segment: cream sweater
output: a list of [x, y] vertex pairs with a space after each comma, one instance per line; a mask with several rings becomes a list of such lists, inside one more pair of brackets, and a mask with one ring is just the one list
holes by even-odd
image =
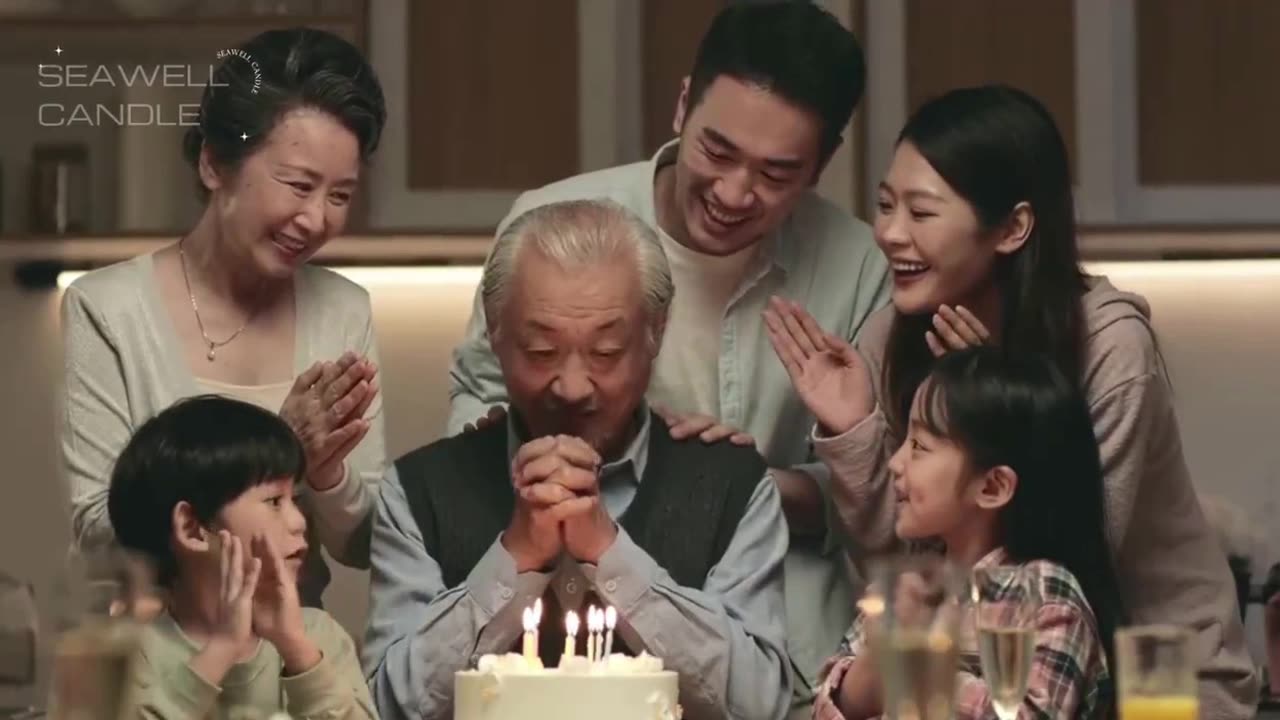
[[[107, 509], [107, 494], [113, 463], [137, 426], [174, 402], [203, 392], [182, 354], [170, 316], [160, 302], [151, 253], [86, 274], [68, 287], [61, 303], [66, 369], [66, 390], [61, 417], [61, 441], [65, 478], [68, 483], [75, 548], [84, 549], [108, 545], [114, 538]], [[366, 415], [372, 425], [366, 437], [348, 458], [346, 478], [331, 490], [315, 492], [300, 482], [311, 547], [302, 574], [301, 593], [306, 604], [317, 605], [330, 574], [319, 552], [321, 543], [336, 560], [352, 567], [368, 567], [372, 507], [386, 461], [381, 396], [377, 397]], [[364, 289], [329, 270], [307, 265], [295, 277], [297, 317], [293, 367], [295, 376], [316, 361], [335, 359], [349, 349], [378, 362], [368, 294]]]
[[131, 716], [147, 720], [234, 720], [238, 718], [265, 718], [282, 711], [295, 718], [322, 718], [336, 720], [374, 720], [378, 717], [358, 663], [353, 642], [344, 629], [324, 611], [304, 607], [303, 618], [306, 635], [322, 651], [320, 663], [297, 676], [284, 676], [282, 657], [271, 643], [261, 640], [253, 657], [234, 666], [218, 686], [209, 683], [189, 666], [201, 648], [185, 635], [170, 615], [162, 614], [143, 630], [140, 652], [129, 671]]
[[[1206, 720], [1241, 720], [1254, 717], [1260, 684], [1244, 640], [1233, 580], [1225, 557], [1202, 512], [1183, 454], [1178, 426], [1144, 298], [1116, 290], [1105, 278], [1093, 278], [1083, 300], [1086, 314], [1085, 389], [1099, 443], [1103, 466], [1109, 541], [1114, 553], [1122, 597], [1131, 624], [1171, 623], [1186, 626], [1197, 632], [1201, 682], [1201, 719]], [[895, 449], [883, 412], [877, 411], [841, 436], [814, 436], [816, 452], [832, 470], [831, 494], [843, 528], [870, 554], [893, 543], [895, 498], [886, 462]], [[857, 347], [875, 379], [880, 377], [893, 307], [870, 317]]]

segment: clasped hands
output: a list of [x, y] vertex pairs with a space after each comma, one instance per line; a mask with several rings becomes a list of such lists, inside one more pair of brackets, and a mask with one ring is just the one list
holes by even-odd
[[369, 432], [372, 423], [364, 417], [378, 394], [377, 368], [371, 361], [352, 352], [346, 352], [336, 361], [315, 363], [297, 377], [279, 412], [297, 435], [303, 447], [307, 461], [307, 483], [316, 490], [325, 491], [339, 484], [344, 479], [346, 458]]
[[511, 477], [516, 497], [515, 508], [509, 525], [500, 541], [515, 560], [518, 572], [544, 570], [564, 552], [580, 562], [596, 564], [617, 538], [617, 527], [601, 502], [599, 483], [600, 455], [580, 438], [564, 435], [540, 437], [521, 446], [512, 462]]

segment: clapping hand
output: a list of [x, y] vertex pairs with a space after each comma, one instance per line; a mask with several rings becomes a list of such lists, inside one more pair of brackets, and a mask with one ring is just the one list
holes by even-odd
[[990, 332], [971, 312], [961, 306], [951, 307], [943, 304], [932, 318], [933, 330], [926, 331], [925, 340], [935, 357], [940, 357], [948, 352], [986, 344], [990, 339]]
[[315, 490], [327, 490], [342, 481], [345, 470], [345, 459], [367, 434], [371, 424], [363, 417], [380, 390], [376, 378], [377, 368], [368, 360], [348, 351], [336, 361], [315, 363], [297, 378], [279, 413], [299, 437], [306, 454], [308, 472], [307, 481]]
[[321, 652], [306, 635], [298, 592], [296, 575], [285, 566], [285, 560], [270, 535], [261, 534], [253, 537], [252, 546], [256, 561], [264, 568], [261, 581], [253, 598], [253, 630], [259, 637], [272, 643], [281, 655], [287, 675], [297, 675], [313, 667], [321, 658]]
[[870, 373], [857, 351], [844, 339], [822, 330], [810, 314], [793, 301], [773, 297], [763, 315], [769, 339], [801, 399], [828, 434], [840, 434], [847, 431], [871, 413], [874, 408], [874, 395]]
[[247, 653], [255, 640], [253, 629], [253, 599], [258, 585], [262, 564], [258, 558], [247, 558], [240, 539], [225, 530], [219, 530], [209, 542], [211, 550], [218, 553], [219, 582], [214, 622], [210, 628], [207, 642], [191, 661], [191, 668], [214, 686], [220, 684], [227, 673], [241, 655]]
[[219, 561], [220, 577], [216, 622], [212, 635], [239, 649], [245, 647], [253, 640], [253, 597], [259, 582], [262, 566], [260, 559], [250, 557], [246, 558], [241, 540], [224, 529], [217, 534], [220, 557]]

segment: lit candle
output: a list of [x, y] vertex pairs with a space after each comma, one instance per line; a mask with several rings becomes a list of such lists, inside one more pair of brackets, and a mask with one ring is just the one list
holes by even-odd
[[613, 606], [609, 606], [605, 611], [604, 618], [604, 622], [607, 632], [604, 649], [603, 658], [607, 659], [611, 653], [613, 640], [613, 634], [617, 620], [617, 614], [616, 610]]
[[602, 658], [603, 646], [603, 611], [599, 608], [594, 608], [594, 630], [593, 634], [595, 651], [593, 656], [595, 661], [599, 662]]
[[534, 629], [536, 625], [534, 618], [534, 613], [532, 609], [527, 607], [523, 610], [522, 617], [522, 622], [524, 630], [523, 639], [523, 655], [526, 660], [532, 662], [537, 656], [534, 634]]
[[533, 625], [532, 629], [533, 635], [533, 645], [535, 649], [535, 654], [540, 646], [539, 639], [539, 629], [542, 617], [543, 608], [541, 598], [537, 598], [533, 607]]
[[566, 629], [565, 646], [561, 664], [564, 665], [564, 660], [575, 656], [576, 648], [576, 636], [579, 626], [579, 617], [575, 612], [570, 611], [566, 614], [565, 625]]
[[588, 659], [592, 662], [596, 661], [598, 657], [597, 638], [597, 617], [598, 609], [592, 605], [588, 610], [587, 624], [588, 634]]

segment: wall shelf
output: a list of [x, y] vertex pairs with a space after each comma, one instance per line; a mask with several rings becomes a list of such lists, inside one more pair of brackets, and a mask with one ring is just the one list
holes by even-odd
[[0, 17], [0, 63], [84, 64], [95, 68], [98, 64], [143, 59], [175, 63], [206, 57], [215, 65], [217, 51], [236, 47], [267, 29], [303, 26], [334, 32], [361, 47], [365, 47], [366, 29], [363, 14], [323, 16], [273, 15], [230, 16], [181, 16], [150, 18], [135, 18], [119, 16], [19, 16]]
[[[1161, 260], [1211, 260], [1280, 258], [1280, 227], [1240, 228], [1123, 229], [1083, 228], [1080, 239], [1082, 259], [1089, 262]], [[23, 286], [48, 285], [62, 270], [86, 270], [111, 264], [157, 249], [178, 238], [170, 233], [110, 236], [0, 236], [0, 265], [8, 266]], [[313, 263], [332, 266], [398, 266], [402, 267], [482, 265], [492, 244], [492, 233], [425, 233], [406, 230], [344, 236], [331, 241], [314, 256]]]
[[[1081, 228], [1080, 240], [1081, 252], [1085, 260], [1149, 260], [1185, 258], [1202, 259], [1280, 256], [1280, 228], [1262, 226], [1254, 228]], [[324, 264], [401, 265], [482, 264], [492, 243], [492, 232], [424, 232], [408, 229], [349, 235], [334, 239], [318, 252], [316, 261]], [[37, 262], [60, 263], [72, 269], [102, 266], [151, 251], [177, 239], [175, 234], [125, 234], [94, 236], [0, 236], [0, 264]]]
[[1079, 232], [1079, 246], [1082, 259], [1097, 261], [1121, 260], [1236, 259], [1267, 258], [1280, 257], [1280, 227], [1273, 225], [1251, 226], [1184, 226], [1080, 227]]
[[[404, 266], [478, 265], [483, 263], [492, 241], [492, 235], [426, 235], [406, 233], [346, 236], [332, 240], [319, 251], [313, 259], [317, 264], [359, 266], [383, 265]], [[41, 276], [67, 270], [80, 270], [100, 267], [160, 248], [176, 239], [173, 235], [140, 235], [111, 237], [20, 237], [0, 238], [0, 264], [11, 266], [20, 277]]]

